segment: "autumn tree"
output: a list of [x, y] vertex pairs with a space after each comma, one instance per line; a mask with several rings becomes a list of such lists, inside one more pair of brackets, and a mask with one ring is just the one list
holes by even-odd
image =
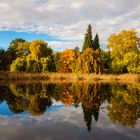
[[26, 65], [26, 59], [24, 58], [16, 58], [18, 59], [14, 60], [10, 66], [10, 71], [13, 72], [18, 72], [22, 71], [22, 72], [26, 71], [26, 67], [27, 63]]
[[29, 46], [29, 49], [31, 53], [31, 57], [37, 60], [38, 60], [42, 57], [47, 57], [47, 56], [52, 54], [52, 49], [50, 48], [48, 48], [48, 43], [44, 42], [46, 41], [40, 40], [35, 40], [31, 42]]
[[76, 68], [72, 68], [75, 67], [71, 64], [75, 62], [76, 58], [75, 52], [72, 50], [67, 50], [69, 49], [63, 51], [62, 53], [61, 51], [60, 58], [59, 64], [60, 66], [59, 72], [68, 73], [74, 71], [72, 70]]
[[31, 42], [25, 42], [18, 44], [16, 51], [17, 57], [23, 57], [29, 55], [31, 53], [29, 49], [30, 43]]
[[101, 57], [101, 51], [97, 49], [95, 52], [92, 48], [89, 48], [87, 49], [77, 58], [75, 72], [82, 73], [102, 73], [103, 71], [103, 59]]
[[[133, 54], [133, 57], [137, 56], [138, 53], [139, 55], [139, 51], [137, 43], [138, 38], [137, 34], [135, 30], [131, 29], [132, 30], [124, 30], [118, 33], [114, 34], [111, 35], [108, 40], [108, 47], [111, 51], [111, 56], [113, 61], [112, 62], [112, 67], [113, 71], [118, 72], [132, 72], [133, 70], [128, 69], [129, 65], [134, 65], [132, 63], [136, 63], [138, 62], [134, 62], [134, 60], [131, 64], [131, 59], [128, 63], [128, 60], [125, 59], [128, 58], [128, 52]], [[138, 65], [135, 67], [139, 67], [140, 67], [140, 66], [137, 66], [140, 64], [136, 64]], [[129, 55], [130, 57], [131, 55], [129, 53]], [[140, 68], [136, 68], [138, 69]], [[134, 55], [135, 53], [135, 56]]]
[[54, 61], [52, 57], [52, 49], [47, 46], [49, 44], [42, 40], [35, 40], [31, 42], [25, 42], [18, 44], [18, 46], [16, 48], [17, 59], [15, 59], [12, 63], [10, 67], [10, 71], [13, 72], [25, 71], [28, 72], [40, 72], [55, 71]]

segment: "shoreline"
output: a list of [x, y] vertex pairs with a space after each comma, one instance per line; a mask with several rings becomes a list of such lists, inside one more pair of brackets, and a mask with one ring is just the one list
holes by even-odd
[[64, 74], [66, 73], [18, 73], [4, 72], [0, 72], [0, 83], [7, 82], [13, 83], [14, 82], [49, 82], [53, 83], [66, 82], [105, 82], [109, 83], [111, 82], [128, 83], [139, 83], [140, 81], [140, 74], [101, 74], [84, 74], [70, 73]]

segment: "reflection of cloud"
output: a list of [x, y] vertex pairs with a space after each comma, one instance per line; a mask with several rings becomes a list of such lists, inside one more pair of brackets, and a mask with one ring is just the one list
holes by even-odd
[[103, 139], [106, 140], [125, 140], [134, 139], [138, 140], [140, 136], [140, 124], [137, 129], [125, 128], [124, 127], [117, 124], [113, 124], [106, 115], [106, 114], [103, 109], [100, 112], [99, 119], [97, 123], [94, 120], [92, 124], [92, 128], [91, 132], [86, 131], [86, 126], [83, 117], [83, 113], [81, 108], [75, 108], [72, 106], [67, 106], [62, 108], [55, 110], [47, 112], [44, 115], [37, 117], [32, 116], [28, 115], [14, 115], [10, 117], [2, 116], [0, 116], [0, 130], [1, 140], [26, 140], [24, 139], [40, 140], [90, 140], [94, 139], [99, 140]]

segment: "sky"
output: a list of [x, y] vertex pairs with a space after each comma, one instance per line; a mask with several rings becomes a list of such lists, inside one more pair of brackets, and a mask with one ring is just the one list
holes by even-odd
[[101, 48], [105, 49], [105, 47], [107, 44], [107, 38], [112, 34], [120, 31], [126, 29], [130, 29], [134, 28], [140, 35], [140, 0], [79, 0], [29, 0], [25, 2], [25, 0], [0, 0], [0, 47], [4, 47], [6, 49], [11, 40], [17, 37], [23, 38], [27, 40], [27, 41], [31, 41], [35, 39], [42, 39], [48, 42], [51, 47], [56, 50], [61, 50], [70, 48], [74, 48], [77, 46], [82, 47], [82, 43], [84, 38], [84, 35], [87, 29], [88, 24], [91, 24], [93, 29], [93, 38], [97, 32], [99, 35]]

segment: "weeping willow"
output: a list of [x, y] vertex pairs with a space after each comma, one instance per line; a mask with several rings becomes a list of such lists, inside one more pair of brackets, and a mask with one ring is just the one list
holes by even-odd
[[100, 50], [97, 50], [95, 51], [91, 48], [86, 49], [78, 58], [77, 58], [75, 70], [76, 73], [97, 73], [95, 74], [102, 73], [103, 71], [103, 59], [101, 58], [101, 54]]

